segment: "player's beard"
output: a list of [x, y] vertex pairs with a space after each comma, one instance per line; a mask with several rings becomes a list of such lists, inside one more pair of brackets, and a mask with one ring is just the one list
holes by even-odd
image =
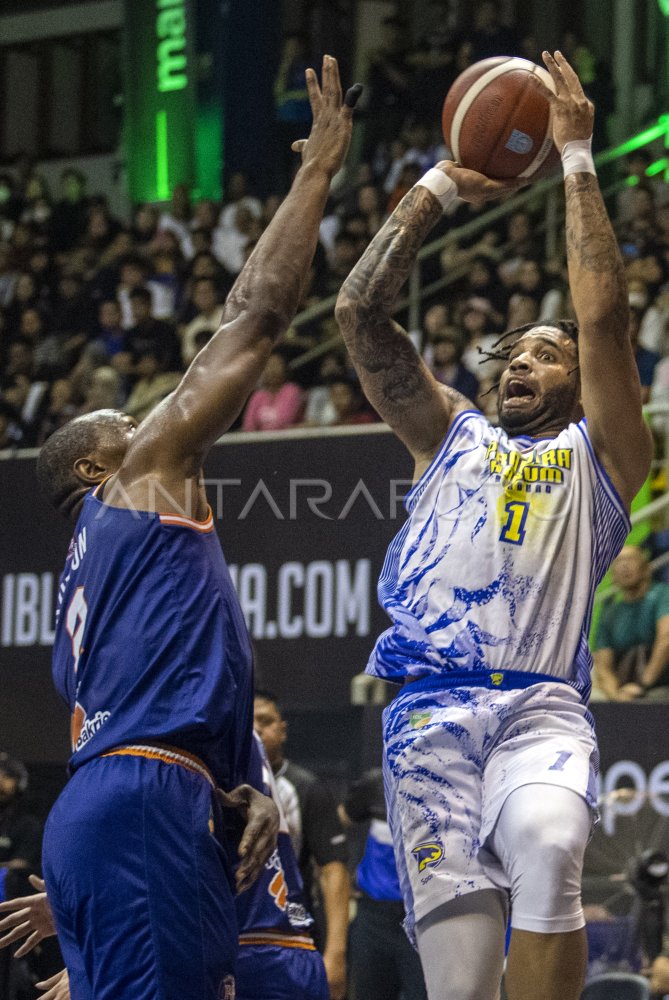
[[529, 412], [507, 409], [505, 413], [498, 402], [498, 411], [500, 415], [500, 426], [511, 436], [537, 436], [547, 430], [554, 430], [558, 424], [561, 430], [568, 426], [574, 415], [578, 401], [579, 389], [578, 379], [575, 383], [571, 380], [567, 383], [558, 384], [546, 389], [534, 400], [534, 404]]

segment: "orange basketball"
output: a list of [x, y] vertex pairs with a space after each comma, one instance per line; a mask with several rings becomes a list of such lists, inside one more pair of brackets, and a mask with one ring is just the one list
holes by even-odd
[[547, 70], [523, 58], [499, 56], [479, 61], [460, 74], [449, 90], [443, 106], [442, 123], [444, 138], [456, 161], [463, 166], [496, 178], [538, 178], [553, 173], [561, 159], [552, 139], [550, 102], [534, 84], [532, 77], [536, 75], [554, 92], [553, 80]]

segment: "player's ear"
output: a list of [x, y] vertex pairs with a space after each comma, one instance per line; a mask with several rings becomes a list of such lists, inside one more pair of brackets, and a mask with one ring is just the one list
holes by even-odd
[[78, 479], [85, 483], [95, 484], [100, 482], [109, 474], [109, 470], [95, 459], [89, 456], [77, 460], [73, 466], [73, 470]]

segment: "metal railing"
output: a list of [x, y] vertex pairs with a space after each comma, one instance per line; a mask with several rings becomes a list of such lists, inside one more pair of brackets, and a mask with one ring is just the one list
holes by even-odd
[[[503, 203], [496, 206], [443, 236], [426, 244], [419, 250], [415, 266], [410, 276], [408, 294], [397, 303], [394, 312], [399, 313], [408, 309], [408, 327], [410, 331], [419, 329], [422, 302], [453, 284], [467, 273], [469, 263], [462, 263], [438, 280], [425, 285], [422, 281], [422, 264], [442, 251], [482, 232], [519, 209], [543, 203], [543, 221], [534, 230], [543, 234], [546, 260], [554, 257], [558, 249], [562, 215], [560, 208], [563, 196], [563, 177], [558, 175], [535, 183]], [[597, 168], [607, 167], [635, 150], [662, 140], [665, 148], [669, 147], [669, 115], [664, 115], [632, 138], [594, 156]], [[337, 294], [319, 302], [296, 316], [290, 328], [297, 331], [313, 322], [333, 315]], [[296, 369], [341, 346], [341, 336], [336, 334], [290, 361], [289, 368]], [[622, 178], [604, 186], [602, 193], [605, 199], [609, 199], [631, 182], [626, 178]], [[649, 177], [669, 171], [669, 157], [663, 156], [652, 163], [646, 172]], [[500, 256], [503, 257], [504, 247], [500, 247]]]

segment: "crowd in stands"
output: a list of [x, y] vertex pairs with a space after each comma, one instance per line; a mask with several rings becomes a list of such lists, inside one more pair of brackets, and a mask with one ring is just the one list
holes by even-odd
[[[141, 421], [176, 385], [181, 374], [223, 321], [225, 297], [277, 207], [298, 161], [289, 143], [308, 129], [309, 114], [303, 75], [310, 56], [307, 36], [291, 36], [285, 43], [276, 80], [277, 142], [284, 148], [287, 173], [283, 190], [261, 200], [244, 174], [229, 177], [223, 203], [192, 199], [186, 185], [176, 185], [169, 205], [138, 204], [129, 219], [114, 218], [104, 194], [88, 194], [86, 178], [73, 168], [63, 171], [59, 191], [53, 191], [26, 157], [0, 174], [0, 448], [39, 446], [53, 431], [75, 415], [103, 407], [121, 407]], [[469, 28], [456, 30], [448, 3], [428, 3], [429, 24], [414, 45], [400, 17], [384, 19], [378, 47], [369, 53], [362, 161], [336, 180], [301, 307], [305, 309], [334, 294], [384, 220], [422, 173], [448, 154], [439, 131], [439, 103], [456, 74], [476, 59], [501, 52], [538, 58], [536, 41], [501, 23], [494, 3], [480, 2]], [[426, 281], [454, 272], [461, 276], [424, 307], [422, 329], [410, 332], [436, 376], [477, 400], [494, 417], [495, 365], [481, 365], [481, 354], [506, 327], [569, 313], [563, 258], [545, 261], [532, 212], [522, 210], [468, 245], [452, 244], [423, 271]], [[337, 339], [337, 327], [330, 313], [286, 331], [238, 425], [245, 430], [279, 430], [290, 427], [366, 423], [377, 419], [363, 397]], [[634, 283], [634, 308], [639, 319], [640, 363], [649, 392], [658, 367], [658, 387], [669, 383], [669, 371], [657, 361], [663, 350], [666, 268], [664, 240], [669, 237], [669, 212], [656, 180], [630, 191], [620, 236]], [[563, 46], [593, 87], [606, 75], [583, 44], [568, 35]], [[472, 217], [472, 209], [462, 206], [433, 233], [436, 237]], [[309, 363], [300, 363], [305, 351], [322, 346]]]

